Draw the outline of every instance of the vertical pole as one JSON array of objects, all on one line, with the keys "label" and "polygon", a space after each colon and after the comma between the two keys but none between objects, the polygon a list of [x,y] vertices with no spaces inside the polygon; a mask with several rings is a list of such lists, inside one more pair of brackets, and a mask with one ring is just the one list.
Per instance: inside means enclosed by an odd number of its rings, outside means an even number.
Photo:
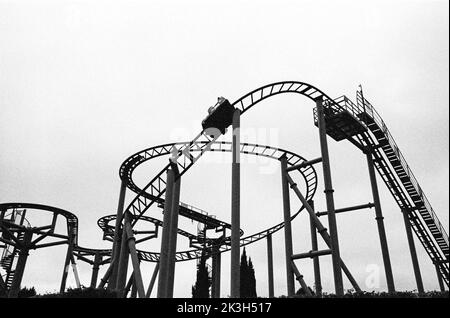
[{"label": "vertical pole", "polygon": [[179,209],[180,189],[181,185],[181,176],[179,176],[175,165],[175,177],[173,190],[172,205],[170,221],[169,243],[168,258],[168,270],[167,293],[167,298],[173,298],[174,282],[175,268],[176,260],[177,238],[178,221]]},{"label": "vertical pole", "polygon": [[291,217],[290,208],[289,185],[286,176],[287,160],[285,156],[280,158],[281,164],[281,179],[282,185],[283,207],[284,224],[285,242],[285,261],[286,265],[287,285],[287,292],[288,296],[292,296],[295,294],[294,275],[293,269],[291,263],[293,253],[292,240]]},{"label": "vertical pole", "polygon": [[406,232],[412,261],[417,287],[419,293],[423,293],[424,289],[421,274],[417,255],[414,241],[412,233],[411,226],[408,214],[408,210],[404,209],[402,212],[405,225]]},{"label": "vertical pole", "polygon": [[270,233],[267,237],[267,246],[268,266],[268,284],[269,298],[274,298],[274,286],[273,265],[273,257],[272,240],[272,236]]},{"label": "vertical pole", "polygon": [[140,263],[137,252],[136,247],[135,239],[133,233],[130,220],[130,213],[127,213],[125,216],[124,228],[126,233],[128,248],[132,263],[133,267],[134,279],[134,285],[140,298],[145,298],[145,292],[143,284],[142,276],[140,268]]},{"label": "vertical pole", "polygon": [[232,200],[231,209],[231,265],[230,298],[240,298],[240,110],[236,109],[233,114],[232,127],[233,131],[232,142],[232,185],[231,202]]},{"label": "vertical pole", "polygon": [[109,278],[108,289],[113,291],[116,287],[118,269],[119,267],[119,263],[118,259],[120,254],[121,243],[121,239],[120,235],[121,231],[121,225],[124,206],[125,197],[126,191],[126,182],[124,178],[121,182],[119,197],[117,212],[113,242],[111,258],[113,260],[116,258],[115,262],[112,261],[110,265],[112,268],[111,274]]},{"label": "vertical pole", "polygon": [[92,272],[90,288],[95,288],[97,284],[98,274],[99,269],[101,261],[102,261],[102,257],[99,252],[96,252],[94,258],[93,267]]},{"label": "vertical pole", "polygon": [[158,276],[159,266],[159,262],[157,262],[155,266],[154,271],[151,278],[147,292],[145,296],[146,298],[150,298],[151,294],[152,291],[156,280],[157,274]]},{"label": "vertical pole", "polygon": [[69,233],[68,241],[68,245],[64,267],[63,274],[60,287],[60,293],[63,293],[65,290],[68,273],[72,255],[73,253],[73,249],[74,239],[73,234]]},{"label": "vertical pole", "polygon": [[373,199],[374,201],[376,218],[381,248],[388,290],[391,293],[395,292],[395,288],[388,247],[386,235],[381,207],[377,183],[374,166],[373,160],[371,155],[368,151],[366,154],[368,167]]},{"label": "vertical pole", "polygon": [[170,231],[172,203],[174,187],[174,172],[171,168],[167,172],[166,192],[164,208],[163,223],[163,228],[161,241],[160,260],[160,271],[158,279],[157,298],[166,298],[167,296],[168,268],[168,254],[169,250]]},{"label": "vertical pole", "polygon": [[215,252],[212,256],[212,298],[220,298],[220,283],[221,275],[221,254],[218,247],[214,247],[214,252]]},{"label": "vertical pole", "polygon": [[439,284],[440,290],[440,291],[444,292],[445,290],[444,284],[443,281],[439,267],[439,264],[436,262],[434,263],[435,267],[437,276]]},{"label": "vertical pole", "polygon": [[323,171],[325,188],[324,192],[326,197],[327,211],[331,242],[332,258],[334,278],[335,287],[335,291],[338,296],[343,296],[344,292],[342,275],[340,263],[340,255],[338,238],[337,225],[335,211],[334,200],[330,165],[327,140],[324,111],[323,106],[323,98],[322,96],[316,99],[317,112],[318,116],[319,135],[320,139],[321,152]]},{"label": "vertical pole", "polygon": [[71,260],[72,264],[72,268],[74,275],[76,283],[77,288],[81,288],[80,280],[79,277],[76,262],[74,257],[72,254]]},{"label": "vertical pole", "polygon": [[25,231],[23,240],[21,243],[18,260],[16,266],[14,276],[10,290],[9,294],[9,298],[17,298],[20,290],[20,287],[24,272],[26,263],[28,256],[30,244],[32,237],[33,233],[30,231]]},{"label": "vertical pole", "polygon": [[125,225],[123,225],[121,230],[122,234],[121,233],[120,250],[120,255],[118,255],[118,268],[116,284],[116,288],[118,297],[123,297],[124,290],[126,283],[127,274],[129,258],[129,250],[127,244],[127,239],[128,239],[125,228]]},{"label": "vertical pole", "polygon": [[[315,291],[317,296],[321,296],[322,294],[321,276],[320,269],[320,265],[319,256],[314,256],[313,259],[314,276],[315,284]],[[311,237],[312,251],[318,251],[318,245],[317,232],[313,217],[310,214],[310,225]],[[314,202],[315,201],[311,200],[308,202],[312,209],[314,210]]]},{"label": "vertical pole", "polygon": [[131,298],[137,298],[137,288],[135,283],[133,282],[131,289],[130,299]]}]

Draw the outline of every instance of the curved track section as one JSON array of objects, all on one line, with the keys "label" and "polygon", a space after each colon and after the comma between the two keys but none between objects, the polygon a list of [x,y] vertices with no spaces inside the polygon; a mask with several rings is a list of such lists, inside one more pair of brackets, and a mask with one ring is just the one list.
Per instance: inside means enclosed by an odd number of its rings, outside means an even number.
[{"label": "curved track section", "polygon": [[[266,85],[245,95],[233,103],[233,106],[241,110],[242,114],[252,106],[269,97],[284,93],[297,93],[305,96],[313,100],[320,98],[329,103],[335,104],[335,102],[320,90],[309,84],[305,83],[291,81],[293,82],[282,82]],[[143,188],[139,191],[137,195],[125,210],[124,213],[130,213],[134,216],[132,224],[133,226],[145,212],[156,202],[160,199],[165,192],[165,174],[170,168],[171,164],[169,163]],[[205,153],[220,136],[210,137],[201,131],[191,142],[184,144],[174,152],[172,160],[177,166],[181,176]],[[132,166],[135,164],[131,161],[127,162]],[[137,157],[135,157],[137,161],[141,160]]]},{"label": "curved track section", "polygon": [[74,243],[76,246],[78,243],[78,218],[72,213],[68,211],[58,208],[46,205],[30,203],[0,203],[0,210],[17,209],[25,209],[40,210],[49,212],[53,213],[56,217],[61,216],[66,219],[67,229],[67,233],[73,235]]},{"label": "curved track section", "polygon": [[[67,219],[67,232],[74,234],[74,250],[82,255],[88,255],[92,256],[98,254],[105,256],[111,256],[111,249],[98,249],[83,247],[78,245],[78,220],[75,214],[65,210],[50,206],[37,204],[25,203],[5,203],[0,205],[0,209],[24,208],[48,211],[63,216]],[[184,142],[180,142],[152,147],[139,152],[129,157],[122,166],[127,168],[121,169],[123,177],[127,178],[131,189],[138,192],[142,191],[135,183],[132,177],[133,173],[137,166],[148,160],[158,157],[172,154],[174,149],[185,146],[190,143]],[[307,161],[306,159],[292,152],[283,149],[262,145],[247,143],[241,143],[240,153],[256,155],[279,160],[281,157],[286,156],[288,166],[298,165]],[[308,200],[312,199],[316,191],[317,185],[317,175],[315,170],[312,166],[308,165],[297,170],[304,180],[306,190],[305,195]],[[282,222],[267,229],[240,239],[240,245],[245,246],[260,240],[271,234],[276,232],[284,227],[284,223]],[[219,239],[207,239],[206,242],[208,244],[207,253],[212,254],[225,252],[231,249],[229,236]],[[176,261],[185,261],[195,259],[201,257],[202,253],[202,249],[190,249],[192,250],[181,251],[176,253]],[[117,218],[115,215],[109,215],[99,219],[98,224],[104,232],[107,237],[113,234],[114,228],[110,223]],[[231,142],[213,142],[207,150],[213,152],[231,152]],[[139,258],[144,261],[155,262],[159,261],[159,253],[140,250],[138,252]],[[140,216],[141,220],[154,224],[156,228],[163,226],[162,220],[147,216]],[[198,236],[178,228],[178,234],[186,237],[190,240],[197,239]],[[203,143],[195,147],[193,152],[203,150]],[[291,221],[301,212],[302,208],[298,212],[291,216]],[[182,203],[185,208],[193,209],[189,205]],[[157,199],[159,203],[164,204],[164,199]],[[228,226],[226,222],[218,221],[226,227]],[[130,165],[130,161],[136,164]],[[195,207],[195,211],[201,210]],[[152,196],[147,194],[148,198]]]},{"label": "curved track section", "polygon": [[[194,146],[192,152],[201,151],[204,147],[204,141],[199,145],[186,142],[180,142],[155,146],[136,153],[125,160],[121,167],[121,177],[127,181],[127,186],[135,192],[149,199],[153,199],[160,204],[164,204],[164,199],[160,198],[152,198],[151,194],[146,192],[138,187],[133,179],[133,173],[138,166],[149,160],[166,155],[171,155],[178,149],[190,145]],[[303,163],[308,160],[292,152],[279,148],[249,143],[242,143],[240,146],[241,153],[265,157],[277,160],[284,156],[287,158],[287,163],[289,167]],[[317,175],[315,170],[311,165],[307,165],[297,170],[305,182],[305,196],[308,200],[312,199],[316,191],[317,185]],[[270,234],[274,233],[283,227],[283,222],[273,226],[268,229],[245,237],[240,239],[240,245],[244,246],[260,240]],[[230,249],[230,238],[226,237],[220,242],[216,239],[210,239],[206,242],[210,244],[210,254],[213,251],[224,252]],[[176,261],[183,261],[198,258],[202,255],[202,249],[192,249],[192,250],[176,252]],[[114,233],[114,225],[110,224],[116,217],[114,214],[100,218],[98,224],[102,230],[110,236]],[[206,151],[215,152],[231,152],[232,143],[228,142],[211,142]],[[159,253],[155,252],[144,252],[140,251],[139,255],[142,260],[155,262],[159,260]],[[139,216],[153,223],[157,226],[162,226],[162,221],[145,216]],[[196,236],[178,228],[178,233],[190,239],[196,238]],[[192,207],[182,203],[181,202],[180,207]],[[228,228],[228,224],[217,220],[223,224],[225,228]],[[295,218],[301,210],[291,217],[291,219]]]},{"label": "curved track section", "polygon": [[[421,221],[419,222],[413,218],[410,221],[416,234],[432,260],[439,265],[448,286],[448,267],[449,251],[448,236],[424,195],[420,187],[412,176],[409,168],[395,145],[389,142],[392,149],[383,149],[388,160],[382,158],[383,164],[387,166],[383,168],[376,166],[379,173],[396,199],[402,191],[408,198],[408,202],[397,201],[401,209],[412,209],[414,216]],[[295,81],[284,81],[266,85],[256,89],[236,100],[232,105],[243,114],[259,102],[272,96],[287,93],[293,93],[303,95],[314,101],[320,100],[329,107],[342,110],[342,106],[317,88],[307,83]],[[153,198],[160,198],[165,191],[164,174],[170,167],[170,163],[148,183],[125,210],[135,216],[134,224],[155,201]],[[204,135],[203,131],[195,137],[191,143],[183,145],[179,150],[173,161],[177,164],[180,174],[184,174],[203,154],[219,136],[211,137]],[[361,113],[353,115],[358,116],[375,136],[381,131],[381,137],[384,143],[390,136],[383,122],[372,106],[370,106],[371,114],[364,113],[371,116],[361,117]],[[387,170],[394,170],[404,187],[394,190],[390,189],[392,180],[386,177]],[[194,157],[191,153],[195,149],[199,151]],[[151,193],[152,198],[145,196],[145,192]],[[401,163],[402,169],[398,169],[397,162]],[[202,141],[202,147],[198,146],[198,141]],[[366,103],[370,105],[367,100],[363,100],[362,104]],[[353,105],[349,112],[354,113]],[[410,202],[416,203],[411,208]],[[357,96],[358,105],[361,98]],[[401,178],[406,179],[404,183]],[[404,175],[408,176],[408,181]]]}]

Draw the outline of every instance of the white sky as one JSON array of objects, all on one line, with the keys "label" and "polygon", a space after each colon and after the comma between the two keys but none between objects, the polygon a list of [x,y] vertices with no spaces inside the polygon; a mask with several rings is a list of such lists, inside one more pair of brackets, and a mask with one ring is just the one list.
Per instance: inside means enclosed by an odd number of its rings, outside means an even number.
[{"label": "white sky", "polygon": [[[79,217],[81,246],[108,247],[96,224],[97,219],[116,210],[119,188],[118,168],[124,159],[141,149],[168,142],[189,140],[199,132],[208,107],[221,95],[232,101],[262,85],[281,80],[296,80],[311,83],[334,98],[346,93],[353,101],[358,84],[363,84],[365,95],[382,116],[448,233],[449,182],[448,65],[448,1],[424,1],[415,1],[172,1],[0,1],[0,202],[22,201],[53,205],[73,212]],[[246,138],[248,142],[267,143],[290,150],[311,159],[319,156],[318,132],[312,121],[313,102],[295,95],[276,97],[259,104],[241,119],[242,128],[257,132],[256,139]],[[342,257],[364,290],[386,290],[386,285],[373,210],[337,215]],[[264,174],[261,169],[269,163],[242,163],[242,228],[250,235],[282,220],[280,174],[276,167]],[[230,164],[206,161],[191,170],[182,180],[182,201],[201,207],[225,221],[230,221]],[[348,142],[337,143],[329,139],[336,207],[372,202],[365,158]],[[385,186],[379,181],[395,283],[398,290],[416,289],[401,214]],[[55,247],[31,252],[23,283],[41,292],[58,290],[66,247]],[[255,265],[258,296],[268,296],[265,240],[246,248]],[[190,297],[195,278],[195,262],[177,263],[175,297]],[[284,267],[283,232],[274,236],[275,295],[286,294]],[[293,222],[294,253],[310,251],[309,224],[305,213]],[[438,289],[435,271],[422,246],[416,241],[425,289]],[[330,256],[321,259],[324,290],[334,291]],[[138,172],[141,185],[165,164],[165,159],[150,163]],[[229,256],[227,252],[222,259],[222,297],[229,294]],[[373,288],[364,284],[374,263],[380,267],[380,287]],[[311,260],[297,262],[308,284],[313,285]],[[325,210],[321,171],[316,199],[317,210]],[[90,267],[79,262],[80,275],[84,286],[90,282]],[[144,283],[149,283],[154,264],[144,264]],[[179,219],[183,229],[195,232],[195,224]],[[144,245],[148,250],[159,251],[159,239]],[[187,249],[187,242],[180,238],[179,249]],[[298,200],[291,196],[293,209],[299,206]],[[74,287],[73,274],[67,283]],[[154,208],[151,215],[161,215]],[[231,140],[229,134],[221,140]],[[133,197],[129,191],[127,201]]]}]

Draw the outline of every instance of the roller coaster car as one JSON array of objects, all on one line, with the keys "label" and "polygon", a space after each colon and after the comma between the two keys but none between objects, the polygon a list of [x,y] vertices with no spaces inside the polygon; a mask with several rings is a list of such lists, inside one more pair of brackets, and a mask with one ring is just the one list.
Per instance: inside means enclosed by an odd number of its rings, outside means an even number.
[{"label": "roller coaster car", "polygon": [[217,103],[213,106],[208,109],[208,115],[202,122],[202,126],[204,131],[210,134],[209,131],[214,129],[218,129],[222,134],[226,134],[226,128],[232,124],[233,113],[235,109],[228,100],[220,96]]}]

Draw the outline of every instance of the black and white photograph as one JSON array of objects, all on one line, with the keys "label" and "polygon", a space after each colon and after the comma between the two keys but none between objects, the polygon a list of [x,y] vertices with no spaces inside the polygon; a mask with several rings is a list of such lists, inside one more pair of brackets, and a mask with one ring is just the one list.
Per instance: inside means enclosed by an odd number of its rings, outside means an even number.
[{"label": "black and white photograph", "polygon": [[229,313],[277,313],[285,304],[297,308],[314,300],[314,306],[353,299],[449,299],[449,2],[445,0],[184,0],[0,0],[0,299],[5,306],[13,298],[121,298],[124,303],[143,298],[140,304],[166,304],[167,314],[194,313],[200,316]]}]

